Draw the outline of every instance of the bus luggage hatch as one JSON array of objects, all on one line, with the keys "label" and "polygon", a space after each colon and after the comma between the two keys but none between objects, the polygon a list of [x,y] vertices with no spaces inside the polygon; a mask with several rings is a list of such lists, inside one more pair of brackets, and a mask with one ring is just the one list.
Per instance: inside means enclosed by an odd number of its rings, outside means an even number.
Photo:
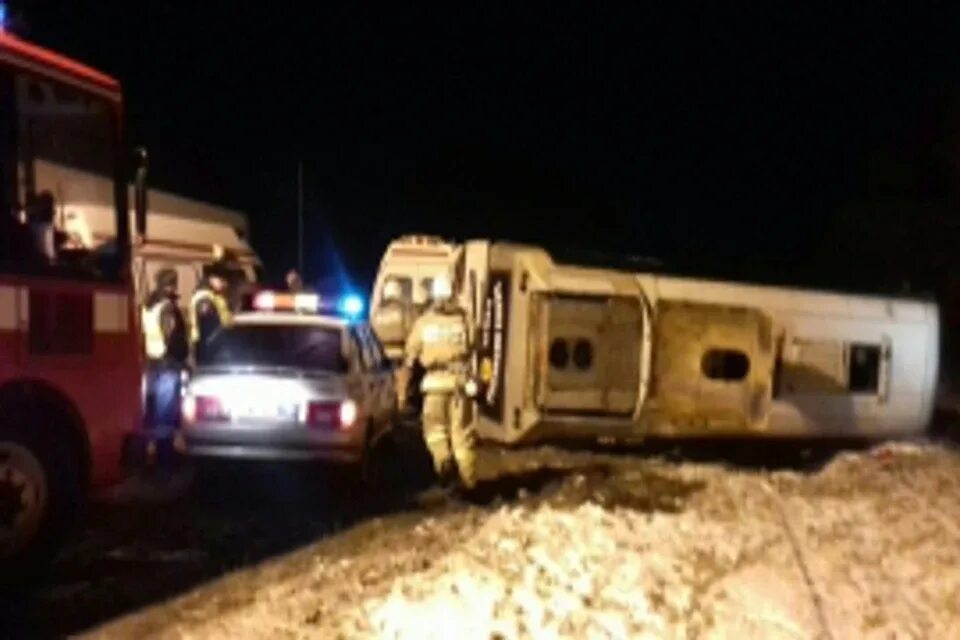
[{"label": "bus luggage hatch", "polygon": [[639,299],[624,297],[608,297],[549,295],[542,297],[535,307],[539,316],[534,325],[539,329],[536,344],[538,380],[536,384],[538,405],[547,412],[589,416],[631,416],[637,401],[643,318],[642,308]]},{"label": "bus luggage hatch", "polygon": [[651,408],[675,428],[690,428],[729,433],[746,430],[765,430],[770,411],[775,354],[772,323],[769,317],[758,309],[733,306],[676,301],[661,301],[658,305],[655,324]]}]

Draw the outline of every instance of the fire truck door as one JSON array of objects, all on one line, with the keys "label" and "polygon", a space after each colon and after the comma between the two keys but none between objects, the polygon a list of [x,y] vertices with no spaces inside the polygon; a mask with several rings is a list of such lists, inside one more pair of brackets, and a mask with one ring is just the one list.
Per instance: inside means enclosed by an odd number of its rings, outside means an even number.
[{"label": "fire truck door", "polygon": [[585,415],[606,415],[629,416],[634,412],[637,399],[643,323],[642,308],[639,299],[624,297],[602,297],[563,295],[541,296],[535,303],[539,305],[536,315],[538,324],[536,344],[538,356],[538,403],[544,411]]},{"label": "fire truck door", "polygon": [[678,301],[661,301],[657,306],[654,335],[653,374],[650,408],[675,428],[727,432],[765,429],[770,411],[775,352],[771,319],[759,309]]}]

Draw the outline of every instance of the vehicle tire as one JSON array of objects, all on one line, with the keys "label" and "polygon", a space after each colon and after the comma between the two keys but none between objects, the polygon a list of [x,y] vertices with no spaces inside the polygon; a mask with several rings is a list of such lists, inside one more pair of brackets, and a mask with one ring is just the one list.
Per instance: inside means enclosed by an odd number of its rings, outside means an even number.
[{"label": "vehicle tire", "polygon": [[15,407],[0,421],[0,583],[19,582],[33,575],[51,559],[65,534],[76,521],[85,495],[85,480],[82,475],[80,454],[72,446],[61,423],[68,418],[56,410],[31,407]]}]

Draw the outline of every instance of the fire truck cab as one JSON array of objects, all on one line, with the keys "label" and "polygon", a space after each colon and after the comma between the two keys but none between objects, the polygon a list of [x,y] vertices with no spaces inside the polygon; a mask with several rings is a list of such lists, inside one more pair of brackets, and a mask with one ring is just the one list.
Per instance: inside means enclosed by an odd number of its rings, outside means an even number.
[{"label": "fire truck cab", "polygon": [[[141,414],[142,351],[130,269],[130,225],[122,122],[123,106],[119,83],[106,75],[0,30],[0,581],[17,577],[21,568],[49,554],[91,485],[108,483],[118,478],[124,439],[137,425]],[[100,202],[113,218],[114,241],[95,250],[68,246],[52,222],[56,210],[79,200]],[[137,226],[145,227],[145,207],[137,206]],[[145,194],[145,170],[139,174],[138,197]]]}]

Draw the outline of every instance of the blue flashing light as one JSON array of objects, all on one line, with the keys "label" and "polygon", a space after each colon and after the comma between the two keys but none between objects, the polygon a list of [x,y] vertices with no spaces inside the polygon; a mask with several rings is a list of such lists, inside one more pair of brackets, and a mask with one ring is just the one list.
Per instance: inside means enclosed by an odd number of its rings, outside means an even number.
[{"label": "blue flashing light", "polygon": [[0,0],[0,31],[6,30],[7,26],[7,20],[8,16],[7,7],[4,1]]},{"label": "blue flashing light", "polygon": [[338,302],[338,312],[345,317],[352,319],[358,319],[364,311],[365,305],[364,301],[361,296],[354,294],[348,294],[341,297]]}]

